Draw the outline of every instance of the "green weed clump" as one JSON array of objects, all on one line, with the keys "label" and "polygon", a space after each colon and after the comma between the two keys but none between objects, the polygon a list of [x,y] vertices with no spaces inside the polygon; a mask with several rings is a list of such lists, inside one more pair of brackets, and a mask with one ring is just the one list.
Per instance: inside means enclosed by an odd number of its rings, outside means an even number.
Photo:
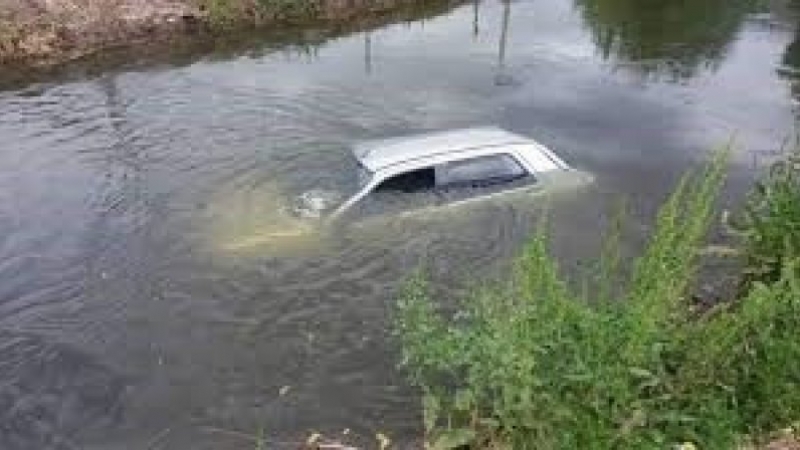
[{"label": "green weed clump", "polygon": [[769,283],[777,281],[782,275],[784,261],[800,257],[800,144],[793,152],[772,165],[763,180],[757,183],[746,202],[743,214],[734,226],[743,238],[744,246],[743,251],[746,267],[743,282],[744,289],[748,288],[755,282],[761,281]]},{"label": "green weed clump", "polygon": [[[701,448],[733,448],[743,435],[755,436],[784,426],[800,417],[800,338],[800,280],[788,262],[774,284],[759,284],[734,306],[716,308],[698,319],[686,295],[698,267],[698,252],[713,217],[713,204],[724,180],[725,155],[720,152],[702,171],[686,175],[661,209],[651,241],[624,284],[627,292],[612,296],[613,288],[597,286],[594,299],[573,293],[559,275],[558,267],[549,254],[543,229],[523,249],[508,280],[472,293],[451,318],[440,314],[422,273],[412,278],[398,305],[395,328],[403,349],[403,364],[412,382],[422,390],[425,427],[430,448],[589,449],[642,449],[665,448],[689,442]],[[597,264],[609,278],[619,260],[611,245]]]}]

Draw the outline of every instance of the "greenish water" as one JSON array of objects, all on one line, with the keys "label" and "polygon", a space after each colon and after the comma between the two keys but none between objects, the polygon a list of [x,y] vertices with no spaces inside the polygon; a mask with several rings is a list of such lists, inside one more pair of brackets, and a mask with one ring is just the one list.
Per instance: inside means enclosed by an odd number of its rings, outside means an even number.
[{"label": "greenish water", "polygon": [[[0,393],[0,447],[7,449],[251,448],[247,438],[229,431],[256,434],[260,428],[280,442],[297,441],[310,430],[338,432],[345,428],[368,442],[378,430],[404,442],[419,433],[418,400],[395,368],[396,350],[387,333],[387,320],[400,280],[425,259],[446,296],[458,294],[468,282],[496,273],[534,226],[537,201],[491,202],[466,209],[404,219],[392,218],[326,238],[310,235],[280,211],[287,198],[296,193],[346,184],[352,176],[347,147],[363,139],[491,123],[537,138],[597,180],[592,188],[560,197],[550,205],[556,253],[569,271],[598,246],[599,230],[619,196],[627,196],[634,212],[627,230],[629,252],[639,247],[651,223],[649,216],[682,172],[734,135],[737,144],[727,198],[734,198],[795,129],[800,86],[796,13],[791,4],[776,1],[758,5],[735,1],[649,2],[646,7],[632,0],[521,0],[510,3],[482,2],[422,14],[427,18],[358,32],[327,30],[248,35],[220,44],[201,44],[157,55],[136,51],[107,54],[24,84],[17,73],[5,75],[8,89],[0,93]],[[263,239],[274,229],[287,239]]]}]

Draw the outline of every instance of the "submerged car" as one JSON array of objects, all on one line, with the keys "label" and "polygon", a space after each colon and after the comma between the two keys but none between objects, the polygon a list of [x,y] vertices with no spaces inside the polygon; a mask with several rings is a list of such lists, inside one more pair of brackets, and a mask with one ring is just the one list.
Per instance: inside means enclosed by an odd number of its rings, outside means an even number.
[{"label": "submerged car", "polygon": [[[433,211],[496,198],[524,200],[542,194],[575,190],[593,179],[588,174],[572,168],[546,147],[529,138],[493,127],[484,127],[432,133],[396,138],[363,142],[354,146],[347,170],[330,170],[337,179],[333,189],[320,188],[324,180],[312,180],[316,186],[286,202],[269,189],[259,196],[246,200],[256,202],[255,209],[248,206],[246,215],[225,211],[216,215],[222,222],[214,236],[226,250],[240,250],[268,245],[276,249],[305,242],[312,246],[316,238],[328,233],[317,233],[332,224],[331,231],[343,224],[364,225],[389,216],[415,214],[425,215]],[[225,195],[225,206],[233,201]]]},{"label": "submerged car", "polygon": [[514,192],[535,191],[547,191],[585,184],[592,178],[584,173],[574,169],[543,145],[529,138],[494,127],[482,127],[363,142],[355,146],[352,152],[358,167],[358,183],[354,194],[348,197],[325,192],[308,192],[297,198],[295,211],[298,216],[326,216],[327,220],[337,220],[347,217],[360,218],[366,216],[412,211],[432,207],[451,206]]}]

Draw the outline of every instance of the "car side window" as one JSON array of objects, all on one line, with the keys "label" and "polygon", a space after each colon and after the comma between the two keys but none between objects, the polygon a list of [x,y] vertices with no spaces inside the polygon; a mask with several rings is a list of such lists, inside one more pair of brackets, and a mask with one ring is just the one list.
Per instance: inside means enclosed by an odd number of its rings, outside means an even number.
[{"label": "car side window", "polygon": [[363,218],[380,215],[389,215],[417,209],[435,205],[439,199],[435,189],[436,182],[434,167],[429,167],[396,175],[383,181],[353,207],[350,213],[354,218]]},{"label": "car side window", "polygon": [[403,192],[408,193],[429,191],[433,190],[436,184],[436,177],[434,167],[429,167],[396,175],[385,180],[376,187],[372,192]]},{"label": "car side window", "polygon": [[512,181],[525,177],[528,173],[516,159],[509,154],[494,155],[484,156],[442,164],[436,168],[436,184],[443,187],[452,186],[478,186],[495,184]]}]

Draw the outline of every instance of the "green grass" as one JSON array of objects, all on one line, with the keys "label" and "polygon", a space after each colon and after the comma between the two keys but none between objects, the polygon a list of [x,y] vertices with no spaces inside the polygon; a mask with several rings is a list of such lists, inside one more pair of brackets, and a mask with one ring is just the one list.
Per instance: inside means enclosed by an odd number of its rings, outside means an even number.
[{"label": "green grass", "polygon": [[743,248],[746,267],[743,278],[743,288],[747,289],[755,282],[776,282],[781,276],[785,260],[800,256],[800,142],[793,151],[771,166],[768,172],[749,195],[743,212],[734,225],[744,242]]},{"label": "green grass", "polygon": [[[758,284],[733,306],[716,308],[698,319],[687,299],[687,289],[696,276],[700,248],[714,215],[713,204],[724,181],[725,152],[720,152],[702,170],[686,175],[661,209],[652,238],[626,280],[619,276],[618,235],[613,231],[597,264],[602,277],[584,291],[596,294],[589,297],[573,293],[560,276],[557,265],[548,253],[545,227],[524,247],[508,279],[478,291],[463,300],[457,313],[446,317],[440,313],[422,272],[413,277],[398,304],[394,326],[403,350],[403,364],[413,384],[422,391],[426,436],[432,448],[454,448],[465,445],[476,448],[551,449],[654,449],[690,442],[704,449],[733,448],[744,435],[754,436],[786,426],[800,415],[800,338],[800,286],[795,261],[783,263],[781,274],[773,284]],[[607,280],[618,279],[627,291],[617,294]]]}]

